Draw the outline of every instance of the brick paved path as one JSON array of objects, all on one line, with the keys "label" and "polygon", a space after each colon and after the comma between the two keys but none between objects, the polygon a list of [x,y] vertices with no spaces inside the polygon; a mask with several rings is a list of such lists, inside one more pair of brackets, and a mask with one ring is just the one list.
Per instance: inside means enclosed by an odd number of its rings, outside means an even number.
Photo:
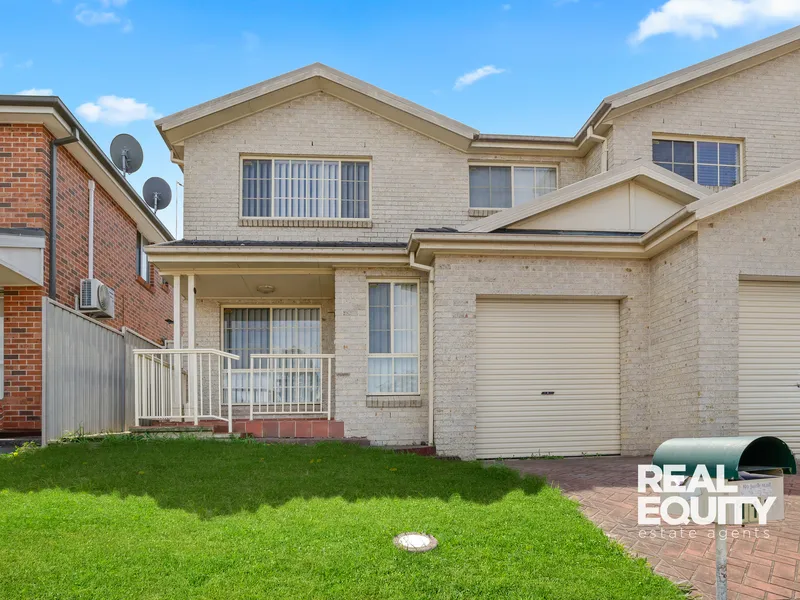
[{"label": "brick paved path", "polygon": [[[677,582],[689,582],[697,594],[705,598],[714,598],[715,560],[712,527],[684,527],[682,539],[680,527],[640,527],[637,523],[637,464],[649,464],[650,458],[604,457],[554,460],[505,460],[505,464],[523,473],[543,476],[563,490],[566,495],[580,502],[583,512],[610,536],[624,545],[632,554],[646,558],[657,572]],[[785,481],[786,518],[783,522],[766,525],[756,537],[755,526],[729,528],[729,599],[734,600],[800,598],[800,575],[797,568],[800,563],[800,476],[788,476]],[[697,531],[693,540],[688,536],[689,529]]]}]

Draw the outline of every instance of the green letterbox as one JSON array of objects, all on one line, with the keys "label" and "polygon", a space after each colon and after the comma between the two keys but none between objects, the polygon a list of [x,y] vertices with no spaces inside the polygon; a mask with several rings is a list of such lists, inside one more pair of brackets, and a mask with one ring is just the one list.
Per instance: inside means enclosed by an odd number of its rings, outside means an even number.
[{"label": "green letterbox", "polygon": [[716,472],[717,465],[725,465],[725,479],[733,481],[740,479],[739,472],[757,473],[780,470],[785,474],[797,474],[797,466],[793,453],[787,444],[779,438],[767,436],[738,436],[736,437],[676,438],[665,441],[657,449],[653,458],[653,464],[663,468],[664,465],[686,465],[687,475],[691,475],[697,466],[704,465],[713,476]]}]

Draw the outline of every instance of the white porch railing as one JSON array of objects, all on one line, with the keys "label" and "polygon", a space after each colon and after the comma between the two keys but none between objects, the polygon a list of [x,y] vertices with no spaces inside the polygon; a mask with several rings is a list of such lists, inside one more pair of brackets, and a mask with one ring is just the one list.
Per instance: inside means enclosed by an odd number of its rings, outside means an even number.
[{"label": "white porch railing", "polygon": [[134,387],[136,424],[140,425],[142,420],[193,420],[196,425],[200,419],[219,419],[227,422],[230,433],[233,425],[231,360],[239,360],[239,356],[214,349],[134,349]]},{"label": "white porch railing", "polygon": [[325,414],[329,421],[331,417],[332,379],[334,354],[252,354],[250,358],[250,367],[247,373],[249,381],[249,393],[250,419],[257,415],[306,414]]}]

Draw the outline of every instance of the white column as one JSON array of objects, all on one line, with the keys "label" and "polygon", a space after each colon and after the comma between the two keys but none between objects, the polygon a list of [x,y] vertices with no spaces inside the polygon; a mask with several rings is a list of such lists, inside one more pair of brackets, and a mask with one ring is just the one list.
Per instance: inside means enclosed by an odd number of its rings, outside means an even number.
[{"label": "white column", "polygon": [[[181,275],[173,275],[173,348],[177,350],[181,348]],[[180,410],[183,403],[182,394],[182,367],[183,361],[178,353],[172,356],[170,364],[172,370],[173,386],[172,407],[173,415],[181,415]]]},{"label": "white column", "polygon": [[195,274],[190,274],[187,278],[188,289],[187,293],[188,307],[188,321],[187,325],[188,329],[187,334],[187,349],[195,349]]},{"label": "white column", "polygon": [[[187,315],[187,349],[191,350],[195,349],[195,274],[189,274],[187,278],[187,302],[188,306]],[[188,361],[189,379],[189,400],[194,416],[195,425],[197,425],[199,420],[198,392],[197,369],[197,355],[191,354]]]}]

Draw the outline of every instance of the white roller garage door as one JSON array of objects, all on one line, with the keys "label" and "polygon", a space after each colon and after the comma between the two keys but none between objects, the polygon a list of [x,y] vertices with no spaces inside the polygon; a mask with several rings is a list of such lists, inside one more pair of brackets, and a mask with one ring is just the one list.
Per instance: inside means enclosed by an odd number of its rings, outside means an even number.
[{"label": "white roller garage door", "polygon": [[740,282],[739,304],[739,435],[774,435],[786,441],[796,452],[800,452],[800,355],[800,284],[793,282]]},{"label": "white roller garage door", "polygon": [[476,441],[478,458],[548,455],[615,454],[620,452],[620,381],[619,302],[611,300],[538,300],[478,299],[477,306]]}]

